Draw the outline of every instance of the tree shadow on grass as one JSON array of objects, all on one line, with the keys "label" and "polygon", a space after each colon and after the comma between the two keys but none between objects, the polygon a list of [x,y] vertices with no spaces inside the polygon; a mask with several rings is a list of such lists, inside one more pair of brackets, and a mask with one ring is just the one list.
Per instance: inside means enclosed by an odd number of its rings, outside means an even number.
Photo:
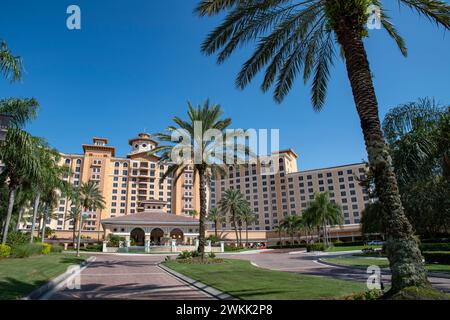
[{"label": "tree shadow on grass", "polygon": [[4,279],[5,280],[0,281],[0,300],[12,300],[19,299],[26,296],[34,290],[48,282],[45,280],[38,280],[31,282],[27,282],[21,281],[17,279],[9,277]]}]

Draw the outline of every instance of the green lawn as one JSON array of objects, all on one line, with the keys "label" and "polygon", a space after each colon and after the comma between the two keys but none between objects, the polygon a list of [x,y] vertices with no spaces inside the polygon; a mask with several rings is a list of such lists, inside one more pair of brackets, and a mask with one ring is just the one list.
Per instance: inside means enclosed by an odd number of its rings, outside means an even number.
[{"label": "green lawn", "polygon": [[326,250],[328,252],[348,251],[352,251],[361,250],[368,247],[375,249],[380,249],[381,247],[382,246],[377,246],[373,245],[375,246],[349,246],[331,247]]},{"label": "green lawn", "polygon": [[[387,258],[379,258],[367,257],[369,258],[350,256],[341,256],[343,257],[323,258],[322,260],[346,266],[363,267],[365,268],[371,265],[376,265],[382,268],[388,268],[389,266]],[[427,264],[426,267],[429,271],[436,272],[441,272],[450,273],[450,265],[436,264]]]},{"label": "green lawn", "polygon": [[35,289],[43,285],[50,280],[66,271],[68,266],[81,263],[87,256],[78,258],[74,255],[68,254],[53,253],[48,255],[33,256],[28,258],[18,259],[4,259],[0,260],[0,300],[21,298],[32,292]]},{"label": "green lawn", "polygon": [[269,299],[286,300],[329,299],[342,297],[354,293],[366,291],[366,284],[356,282],[339,280],[323,277],[304,275],[258,268],[251,265],[250,262],[241,260],[225,259],[223,264],[212,264],[208,265],[196,264],[185,264],[179,263],[173,260],[164,263],[165,265],[180,273],[225,292],[237,298],[261,300]]}]

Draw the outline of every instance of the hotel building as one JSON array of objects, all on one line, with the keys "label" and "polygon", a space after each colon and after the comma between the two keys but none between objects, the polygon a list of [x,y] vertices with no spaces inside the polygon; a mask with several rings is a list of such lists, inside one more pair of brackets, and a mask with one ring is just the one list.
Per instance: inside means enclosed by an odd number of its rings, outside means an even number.
[{"label": "hotel building", "polygon": [[[344,226],[336,230],[332,236],[353,237],[360,236],[359,225],[362,211],[370,200],[367,192],[356,181],[364,176],[365,164],[359,163],[327,168],[304,171],[297,171],[297,155],[293,150],[289,149],[252,163],[226,167],[226,174],[211,180],[208,196],[210,208],[217,206],[225,190],[232,188],[240,189],[252,207],[256,220],[250,227],[250,238],[261,241],[277,237],[273,229],[288,215],[300,215],[316,192],[329,191],[332,201],[342,206],[344,218]],[[198,180],[193,177],[193,171],[185,171],[176,182],[170,177],[161,181],[168,164],[161,164],[158,157],[148,155],[149,151],[155,148],[158,144],[149,134],[141,133],[136,138],[128,140],[131,150],[126,157],[117,157],[113,146],[108,146],[108,140],[104,138],[93,138],[93,144],[83,144],[83,154],[61,154],[61,163],[69,166],[71,174],[66,176],[66,180],[74,185],[79,185],[90,180],[97,182],[106,202],[105,209],[89,212],[83,230],[87,236],[98,238],[103,236],[101,220],[142,213],[149,203],[164,203],[160,210],[168,215],[187,216],[194,210],[199,211]],[[68,199],[62,197],[47,225],[54,230],[57,237],[70,238],[73,228],[73,222],[69,217],[71,205]],[[226,222],[218,228],[224,238],[231,240],[235,236],[228,216]]]}]

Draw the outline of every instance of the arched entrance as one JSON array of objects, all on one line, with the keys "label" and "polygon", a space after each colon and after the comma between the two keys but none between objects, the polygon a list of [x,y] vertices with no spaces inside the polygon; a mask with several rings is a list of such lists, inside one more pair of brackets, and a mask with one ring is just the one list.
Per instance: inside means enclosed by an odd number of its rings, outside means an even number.
[{"label": "arched entrance", "polygon": [[132,230],[130,234],[130,237],[136,246],[144,246],[145,242],[145,233],[143,229],[139,228],[136,228]]},{"label": "arched entrance", "polygon": [[151,231],[150,240],[151,240],[151,244],[156,245],[161,245],[161,241],[164,236],[164,234],[163,230],[159,228],[156,228]]},{"label": "arched entrance", "polygon": [[170,233],[170,237],[173,239],[175,239],[177,244],[181,244],[182,243],[184,239],[183,235],[184,235],[182,230],[178,228],[174,228]]}]

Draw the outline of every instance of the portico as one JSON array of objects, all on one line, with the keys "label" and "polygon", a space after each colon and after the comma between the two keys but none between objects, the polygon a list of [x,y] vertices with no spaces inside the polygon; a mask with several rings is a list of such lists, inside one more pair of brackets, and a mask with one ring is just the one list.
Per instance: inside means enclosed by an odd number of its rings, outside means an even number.
[{"label": "portico", "polygon": [[152,246],[169,247],[176,245],[194,245],[198,236],[198,220],[188,216],[184,216],[166,213],[163,210],[165,203],[157,200],[149,200],[141,202],[145,210],[140,213],[127,215],[105,219],[101,221],[105,235],[105,239],[108,239],[110,234],[120,236],[125,238],[125,246],[129,247],[133,246],[149,248]]}]

